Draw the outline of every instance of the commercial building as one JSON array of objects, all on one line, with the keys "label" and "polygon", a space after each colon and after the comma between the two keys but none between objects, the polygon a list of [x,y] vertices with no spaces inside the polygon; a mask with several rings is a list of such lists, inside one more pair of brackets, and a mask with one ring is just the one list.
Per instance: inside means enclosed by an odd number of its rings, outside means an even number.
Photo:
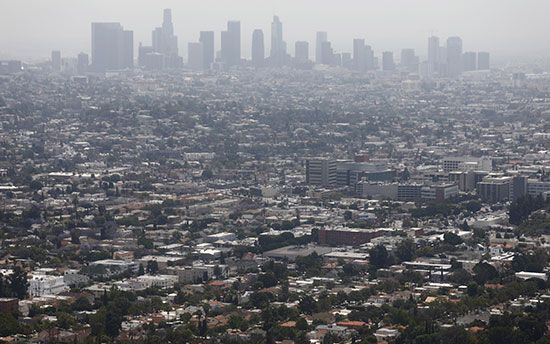
[{"label": "commercial building", "polygon": [[210,69],[212,64],[214,61],[215,54],[214,41],[214,31],[200,31],[199,42],[202,43],[203,51],[203,68]]},{"label": "commercial building", "polygon": [[221,59],[224,64],[229,67],[239,65],[241,60],[241,27],[239,21],[228,21],[227,26],[227,30],[221,32]]},{"label": "commercial building", "polygon": [[306,182],[307,184],[323,186],[332,186],[336,185],[337,171],[337,162],[328,158],[310,158],[305,161],[306,169]]},{"label": "commercial building", "polygon": [[92,23],[92,69],[97,72],[101,72],[124,69],[133,68],[133,31],[124,30],[120,23]]},{"label": "commercial building", "polygon": [[264,65],[265,61],[265,57],[264,36],[262,29],[257,29],[253,31],[252,40],[252,64],[257,67]]}]

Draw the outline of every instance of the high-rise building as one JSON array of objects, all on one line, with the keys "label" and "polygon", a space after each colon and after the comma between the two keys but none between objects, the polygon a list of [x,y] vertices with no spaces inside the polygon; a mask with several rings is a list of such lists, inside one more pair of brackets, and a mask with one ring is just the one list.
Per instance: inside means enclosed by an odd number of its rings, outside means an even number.
[{"label": "high-rise building", "polygon": [[283,65],[285,61],[286,55],[286,45],[283,39],[283,31],[282,22],[280,21],[278,16],[274,16],[273,21],[271,25],[271,40],[270,61],[272,65],[279,66]]},{"label": "high-rise building", "polygon": [[395,65],[393,57],[393,52],[388,51],[384,51],[382,55],[382,70],[385,71],[391,71],[395,70]]},{"label": "high-rise building", "polygon": [[174,29],[172,21],[172,14],[170,9],[165,9],[163,13],[163,21],[162,26],[154,29],[152,33],[152,44],[154,52],[163,54],[165,59],[165,66],[171,68],[176,68],[181,66],[182,60],[178,52],[178,38],[174,34]]},{"label": "high-rise building", "polygon": [[204,67],[203,63],[204,63],[203,53],[204,53],[203,47],[202,43],[198,42],[189,42],[188,45],[188,68],[194,70],[202,70]]},{"label": "high-rise building", "polygon": [[322,53],[322,44],[328,40],[327,32],[317,32],[316,35],[316,45],[315,50],[316,48],[315,57],[315,62],[319,64],[323,63],[322,60],[323,60]]},{"label": "high-rise building", "polygon": [[203,51],[203,68],[209,69],[214,61],[215,54],[214,41],[214,31],[201,31],[200,34],[199,42],[202,43]]},{"label": "high-rise building", "polygon": [[474,52],[465,52],[463,55],[463,70],[466,71],[473,71],[477,69],[477,54]]},{"label": "high-rise building", "polygon": [[228,66],[232,66],[239,65],[241,61],[241,36],[240,21],[229,21],[227,24],[227,30],[221,32],[221,58],[224,63]]},{"label": "high-rise building", "polygon": [[155,53],[155,52],[152,46],[143,46],[140,42],[138,50],[138,65],[141,67],[146,67],[147,63],[147,59],[149,54]]},{"label": "high-rise building", "polygon": [[438,72],[440,68],[439,66],[441,62],[440,57],[440,47],[439,38],[435,36],[428,37],[428,75],[432,75]]},{"label": "high-rise building", "polygon": [[78,54],[77,59],[77,73],[80,74],[86,73],[88,71],[89,63],[89,58],[88,54],[82,52]]},{"label": "high-rise building", "polygon": [[477,57],[477,69],[480,70],[489,70],[490,68],[490,54],[487,52],[478,52]]},{"label": "high-rise building", "polygon": [[321,51],[320,60],[315,62],[318,63],[328,65],[334,65],[335,63],[335,58],[333,50],[331,46],[331,42],[327,41],[322,41],[321,44]]},{"label": "high-rise building", "polygon": [[306,41],[299,41],[295,42],[295,60],[298,62],[305,62],[309,60],[309,43]]},{"label": "high-rise building", "polygon": [[458,77],[461,73],[463,69],[462,62],[462,38],[455,36],[447,38],[447,75],[450,77]]},{"label": "high-rise building", "polygon": [[354,69],[358,71],[363,72],[367,70],[367,50],[364,39],[353,39],[353,65]]},{"label": "high-rise building", "polygon": [[305,161],[306,169],[306,184],[325,186],[332,186],[336,184],[337,170],[337,161],[326,158],[312,158]]},{"label": "high-rise building", "polygon": [[376,60],[374,56],[374,52],[371,46],[367,45],[365,46],[365,50],[366,66],[367,70],[373,70],[377,68],[377,64]]},{"label": "high-rise building", "polygon": [[103,72],[110,70],[116,70],[129,68],[133,68],[133,31],[124,30],[120,23],[92,23],[92,67],[94,71]]},{"label": "high-rise building", "polygon": [[257,29],[253,31],[252,40],[252,49],[251,53],[252,59],[252,64],[255,66],[263,66],[265,62],[265,58],[264,35],[262,29]]},{"label": "high-rise building", "polygon": [[402,49],[401,52],[401,58],[400,63],[402,67],[403,68],[407,71],[412,72],[418,72],[419,59],[418,58],[415,54],[415,50],[413,49]]},{"label": "high-rise building", "polygon": [[51,62],[52,70],[60,73],[62,64],[61,59],[61,53],[59,50],[55,50],[51,52]]}]

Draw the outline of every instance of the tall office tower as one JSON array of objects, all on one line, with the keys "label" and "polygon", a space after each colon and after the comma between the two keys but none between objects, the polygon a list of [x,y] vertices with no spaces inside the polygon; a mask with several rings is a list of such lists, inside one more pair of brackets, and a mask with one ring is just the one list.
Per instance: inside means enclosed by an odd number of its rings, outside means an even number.
[{"label": "tall office tower", "polygon": [[463,68],[462,65],[462,38],[455,36],[447,38],[447,75],[450,77],[458,77],[461,73]]},{"label": "tall office tower", "polygon": [[224,63],[228,66],[232,66],[239,65],[241,61],[241,38],[240,21],[228,21],[226,31],[222,31],[221,36],[221,58]]},{"label": "tall office tower", "polygon": [[330,65],[334,65],[335,63],[335,58],[333,50],[331,46],[331,42],[327,41],[323,41],[321,44],[321,52],[320,59],[317,63],[321,64]]},{"label": "tall office tower", "polygon": [[82,52],[78,54],[77,59],[77,73],[80,74],[86,73],[88,70],[89,62],[89,58],[88,54]]},{"label": "tall office tower", "polygon": [[337,161],[326,158],[312,158],[305,161],[306,169],[306,183],[312,185],[331,186],[336,184],[337,172]]},{"label": "tall office tower", "polygon": [[358,71],[363,72],[367,70],[367,51],[364,39],[353,39],[353,65],[354,69]]},{"label": "tall office tower", "polygon": [[129,68],[133,68],[133,31],[125,31],[120,23],[92,23],[92,70],[99,72],[104,72],[110,70],[115,70]]},{"label": "tall office tower", "polygon": [[478,52],[477,57],[477,69],[480,70],[489,70],[490,68],[490,53],[486,52]]},{"label": "tall office tower", "polygon": [[283,39],[283,31],[282,22],[280,21],[278,16],[274,16],[273,21],[271,25],[271,45],[270,56],[271,64],[276,66],[280,66],[284,64],[286,55],[286,45]]},{"label": "tall office tower", "polygon": [[440,48],[439,37],[432,36],[428,38],[428,75],[433,75],[438,72],[439,72],[441,60],[440,59]]},{"label": "tall office tower", "polygon": [[382,70],[385,71],[391,71],[395,70],[395,65],[393,57],[393,52],[387,51],[382,53]]},{"label": "tall office tower", "polygon": [[298,62],[307,62],[309,59],[309,43],[306,41],[299,41],[295,42],[295,60]]},{"label": "tall office tower", "polygon": [[473,71],[477,69],[477,61],[476,63],[477,58],[477,54],[474,52],[465,52],[463,55],[463,70],[466,71]]},{"label": "tall office tower", "polygon": [[204,52],[202,43],[198,42],[189,42],[188,45],[188,68],[194,70],[203,70],[204,66],[203,64],[204,62],[203,52]]},{"label": "tall office tower", "polygon": [[155,52],[158,53],[163,54],[165,59],[165,66],[171,68],[176,68],[181,66],[181,62],[182,60],[178,52],[178,38],[174,34],[174,30],[172,20],[172,14],[170,9],[164,9],[162,26],[154,29],[152,33],[152,45]]},{"label": "tall office tower", "polygon": [[61,70],[62,63],[61,60],[61,53],[59,50],[55,50],[51,52],[51,66],[53,71],[60,72]]},{"label": "tall office tower", "polygon": [[400,63],[403,68],[407,71],[412,72],[418,72],[419,59],[418,58],[415,54],[415,50],[413,49],[402,49],[401,52],[401,58]]},{"label": "tall office tower", "polygon": [[253,31],[252,40],[252,51],[251,49],[252,64],[255,66],[263,66],[265,62],[265,58],[264,35],[262,29],[257,29]]},{"label": "tall office tower", "polygon": [[147,63],[147,59],[149,54],[155,53],[155,52],[152,46],[143,46],[140,42],[138,49],[138,65],[141,67],[146,67]]},{"label": "tall office tower", "polygon": [[368,70],[372,70],[376,69],[376,65],[377,65],[374,55],[374,52],[371,46],[367,45],[365,47],[366,68]]},{"label": "tall office tower", "polygon": [[343,67],[350,69],[353,69],[354,67],[353,59],[351,53],[347,53],[341,53],[340,56],[341,61],[340,65]]},{"label": "tall office tower", "polygon": [[214,61],[215,54],[214,41],[214,31],[201,31],[200,34],[199,41],[203,46],[203,60],[204,58],[203,67],[206,69],[210,69],[210,67]]},{"label": "tall office tower", "polygon": [[315,62],[319,64],[322,63],[322,47],[323,43],[327,41],[327,32],[317,32],[316,35],[316,43]]}]

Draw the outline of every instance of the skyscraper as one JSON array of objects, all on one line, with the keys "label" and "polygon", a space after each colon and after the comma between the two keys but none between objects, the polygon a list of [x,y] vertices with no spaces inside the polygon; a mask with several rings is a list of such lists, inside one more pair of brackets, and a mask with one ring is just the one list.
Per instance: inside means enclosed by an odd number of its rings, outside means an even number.
[{"label": "skyscraper", "polygon": [[61,53],[59,50],[55,50],[51,52],[51,62],[52,70],[60,73],[62,64],[61,57]]},{"label": "skyscraper", "polygon": [[300,63],[307,62],[309,59],[309,43],[306,41],[299,41],[295,42],[295,60]]},{"label": "skyscraper", "polygon": [[82,52],[78,54],[77,59],[77,72],[78,74],[82,74],[88,71],[89,62],[89,58],[88,54]]},{"label": "skyscraper", "polygon": [[280,21],[278,16],[274,16],[273,21],[271,25],[271,45],[270,56],[271,64],[276,66],[280,66],[284,64],[286,53],[286,45],[283,39],[283,31],[282,22]]},{"label": "skyscraper", "polygon": [[440,57],[440,47],[439,38],[435,36],[428,37],[428,75],[432,75],[439,71]]},{"label": "skyscraper", "polygon": [[402,49],[401,52],[401,56],[400,63],[403,69],[410,72],[417,72],[418,70],[419,59],[418,58],[415,54],[415,50],[413,49]]},{"label": "skyscraper", "polygon": [[393,57],[393,52],[388,51],[384,51],[382,55],[382,69],[385,71],[392,71],[395,69],[395,65]]},{"label": "skyscraper", "polygon": [[203,55],[204,53],[203,44],[199,42],[189,42],[188,45],[188,68],[194,70],[201,70],[205,67],[203,66],[204,60]]},{"label": "skyscraper", "polygon": [[335,63],[335,59],[333,50],[331,46],[331,42],[325,40],[321,42],[321,51],[320,60],[315,62],[318,63],[328,65],[334,65]]},{"label": "skyscraper", "polygon": [[152,33],[152,44],[154,52],[156,52],[164,55],[165,61],[165,66],[172,68],[175,68],[181,66],[181,59],[178,52],[178,41],[177,36],[174,35],[174,30],[172,20],[172,14],[170,9],[165,9],[163,13],[163,21],[162,26],[154,29]]},{"label": "skyscraper", "polygon": [[322,47],[323,43],[327,41],[327,32],[317,32],[316,35],[316,45],[315,50],[316,48],[315,58],[315,62],[319,64],[322,63]]},{"label": "skyscraper", "polygon": [[221,36],[221,58],[224,63],[228,66],[232,66],[239,65],[241,60],[241,38],[240,21],[228,21],[226,31],[222,31]]},{"label": "skyscraper", "polygon": [[447,38],[447,75],[450,77],[458,77],[461,73],[463,68],[462,65],[462,38],[455,36]]},{"label": "skyscraper", "polygon": [[120,23],[92,23],[92,67],[94,71],[101,72],[120,69],[133,68],[133,31],[124,30]]},{"label": "skyscraper", "polygon": [[480,70],[489,70],[490,68],[490,54],[487,52],[478,52],[477,57],[477,69]]},{"label": "skyscraper", "polygon": [[265,57],[264,36],[262,29],[257,29],[253,31],[252,40],[252,49],[251,53],[252,59],[252,64],[255,66],[263,66],[265,61]]},{"label": "skyscraper", "polygon": [[204,61],[203,64],[203,68],[209,69],[211,65],[214,61],[215,52],[214,47],[214,31],[201,31],[200,33],[199,42],[202,43],[203,51],[203,57]]},{"label": "skyscraper", "polygon": [[477,56],[475,52],[465,52],[463,55],[463,70],[466,71],[473,71],[477,69]]}]

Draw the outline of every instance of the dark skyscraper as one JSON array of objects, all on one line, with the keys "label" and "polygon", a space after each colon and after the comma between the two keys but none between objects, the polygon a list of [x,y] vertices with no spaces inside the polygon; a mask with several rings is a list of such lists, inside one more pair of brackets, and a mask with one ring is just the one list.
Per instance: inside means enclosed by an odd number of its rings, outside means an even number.
[{"label": "dark skyscraper", "polygon": [[395,69],[395,65],[393,57],[393,52],[387,51],[382,53],[382,70],[387,71],[392,71]]},{"label": "dark skyscraper", "polygon": [[101,72],[129,68],[133,68],[133,32],[124,30],[120,23],[92,23],[92,67],[94,71]]},{"label": "dark skyscraper", "polygon": [[273,21],[271,25],[271,40],[270,61],[272,65],[279,66],[283,65],[286,55],[286,45],[283,39],[283,29],[282,22],[280,21],[278,16],[274,16]]},{"label": "dark skyscraper", "polygon": [[315,50],[316,48],[315,55],[315,62],[319,64],[322,63],[322,48],[323,42],[326,42],[328,38],[327,33],[328,32],[317,32],[316,35],[316,45]]},{"label": "dark skyscraper", "polygon": [[199,42],[202,43],[203,49],[203,58],[204,60],[203,65],[205,69],[209,69],[211,65],[214,61],[215,54],[214,41],[214,31],[201,31],[200,34]]},{"label": "dark skyscraper", "polygon": [[477,64],[476,62],[477,58],[477,54],[474,52],[465,52],[463,55],[463,70],[466,71],[473,71],[477,69]]},{"label": "dark skyscraper", "polygon": [[299,41],[295,42],[295,60],[298,62],[305,62],[309,60],[309,43],[306,41]]},{"label": "dark skyscraper", "polygon": [[163,54],[165,59],[165,67],[176,68],[181,66],[181,58],[178,52],[178,40],[174,33],[171,10],[166,8],[163,13],[163,21],[162,26],[154,29],[152,33],[152,42],[153,50],[157,53]]},{"label": "dark skyscraper", "polygon": [[440,47],[439,38],[435,36],[428,37],[428,73],[430,76],[434,74],[439,71],[440,57]]},{"label": "dark skyscraper", "polygon": [[265,58],[264,35],[262,29],[257,29],[253,31],[252,40],[252,49],[251,53],[252,59],[252,64],[255,66],[260,66],[264,65]]},{"label": "dark skyscraper", "polygon": [[240,21],[229,21],[227,24],[227,30],[221,32],[221,58],[224,63],[228,66],[232,66],[239,65],[241,60],[241,38]]},{"label": "dark skyscraper", "polygon": [[51,52],[51,62],[52,70],[60,73],[62,64],[61,57],[61,53],[59,50],[55,50]]},{"label": "dark skyscraper", "polygon": [[462,38],[454,36],[447,39],[447,75],[450,77],[458,77],[461,73],[463,68],[462,65]]},{"label": "dark skyscraper", "polygon": [[477,69],[480,70],[489,70],[490,68],[490,54],[487,52],[478,52],[477,57]]}]

